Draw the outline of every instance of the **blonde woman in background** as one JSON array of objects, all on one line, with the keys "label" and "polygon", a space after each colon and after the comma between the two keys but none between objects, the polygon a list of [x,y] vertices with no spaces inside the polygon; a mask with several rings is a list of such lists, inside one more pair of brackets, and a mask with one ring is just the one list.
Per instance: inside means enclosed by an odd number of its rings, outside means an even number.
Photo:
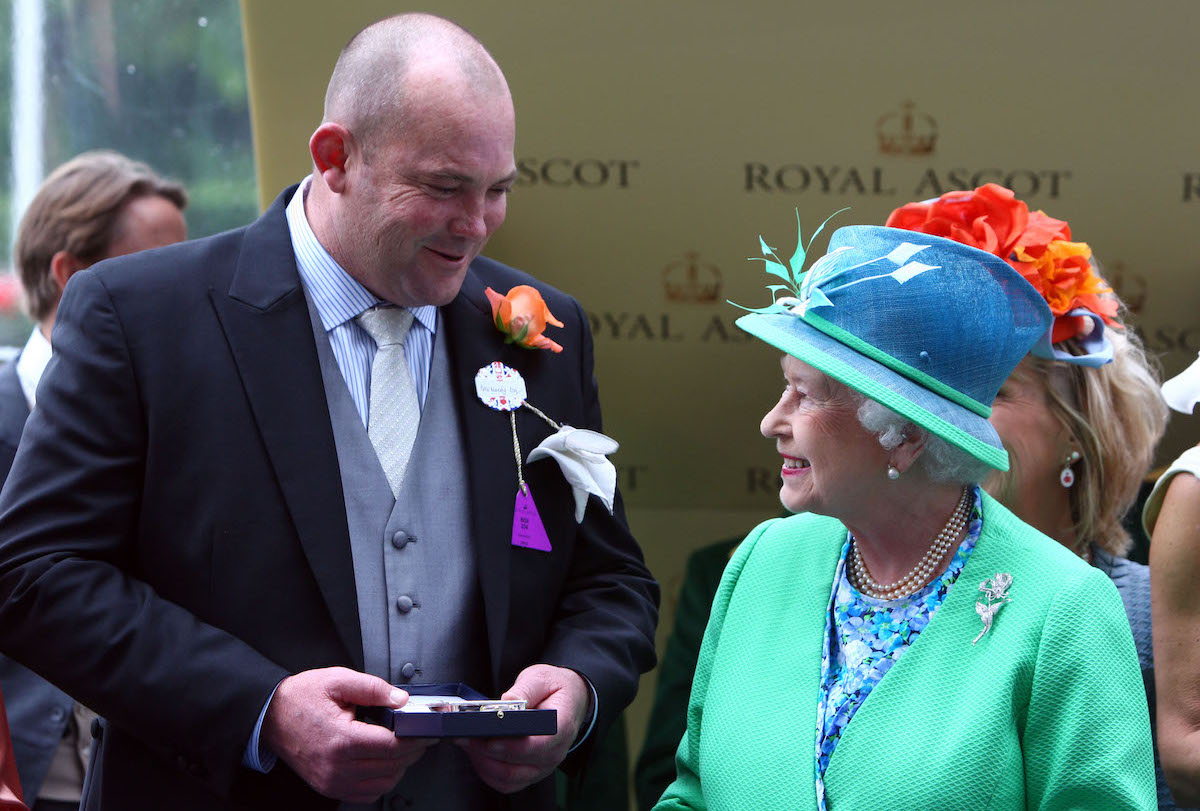
[{"label": "blonde woman in background", "polygon": [[[1122,324],[1120,302],[1097,272],[1086,243],[1072,242],[1068,224],[1029,209],[1007,189],[991,184],[972,191],[951,192],[936,200],[906,205],[892,214],[887,224],[948,237],[993,252],[1010,263],[1045,297],[1055,319],[1051,332],[1025,357],[1001,387],[990,418],[1011,456],[1011,470],[990,477],[987,489],[1018,516],[1108,575],[1120,594],[1133,632],[1153,726],[1155,699],[1155,671],[1151,629],[1150,568],[1124,558],[1134,542],[1121,521],[1134,504],[1166,424],[1167,410],[1159,391],[1158,376],[1136,335]],[[1155,749],[1158,809],[1176,809]]]}]

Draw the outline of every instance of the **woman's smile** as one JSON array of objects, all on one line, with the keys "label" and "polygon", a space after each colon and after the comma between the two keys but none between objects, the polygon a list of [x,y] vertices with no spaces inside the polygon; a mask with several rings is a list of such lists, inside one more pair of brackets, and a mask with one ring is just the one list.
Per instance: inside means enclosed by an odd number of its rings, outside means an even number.
[{"label": "woman's smile", "polygon": [[811,468],[808,460],[796,457],[789,456],[785,454],[781,454],[783,457],[783,463],[781,471],[781,475],[786,477],[801,475],[808,472]]}]

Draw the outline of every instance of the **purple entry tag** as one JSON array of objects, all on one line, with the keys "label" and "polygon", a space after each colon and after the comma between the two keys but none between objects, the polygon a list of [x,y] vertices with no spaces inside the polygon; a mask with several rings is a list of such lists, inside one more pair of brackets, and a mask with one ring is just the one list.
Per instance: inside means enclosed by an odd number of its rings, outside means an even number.
[{"label": "purple entry tag", "polygon": [[512,531],[512,545],[545,551],[553,551],[542,521],[539,515],[530,490],[527,484],[524,489],[519,488],[516,498]]}]

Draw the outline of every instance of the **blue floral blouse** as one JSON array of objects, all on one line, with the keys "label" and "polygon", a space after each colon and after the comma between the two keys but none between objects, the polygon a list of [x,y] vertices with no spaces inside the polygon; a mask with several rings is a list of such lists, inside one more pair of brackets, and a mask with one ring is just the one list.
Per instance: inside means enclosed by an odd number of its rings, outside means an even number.
[{"label": "blue floral blouse", "polygon": [[816,792],[820,811],[827,811],[823,779],[831,756],[845,727],[875,686],[915,640],[944,600],[972,552],[982,527],[981,498],[979,488],[975,486],[967,535],[946,570],[923,589],[911,595],[887,601],[866,596],[852,586],[845,571],[851,542],[849,532],[834,576],[823,646],[821,692],[819,701],[816,753]]}]

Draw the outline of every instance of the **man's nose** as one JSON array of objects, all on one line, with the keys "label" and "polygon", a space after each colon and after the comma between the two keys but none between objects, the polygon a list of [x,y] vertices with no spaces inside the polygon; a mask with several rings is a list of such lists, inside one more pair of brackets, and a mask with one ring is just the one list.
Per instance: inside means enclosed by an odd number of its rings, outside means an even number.
[{"label": "man's nose", "polygon": [[484,239],[487,235],[487,228],[485,218],[485,201],[477,200],[472,198],[464,202],[461,209],[451,222],[451,229],[454,235],[472,239]]}]

